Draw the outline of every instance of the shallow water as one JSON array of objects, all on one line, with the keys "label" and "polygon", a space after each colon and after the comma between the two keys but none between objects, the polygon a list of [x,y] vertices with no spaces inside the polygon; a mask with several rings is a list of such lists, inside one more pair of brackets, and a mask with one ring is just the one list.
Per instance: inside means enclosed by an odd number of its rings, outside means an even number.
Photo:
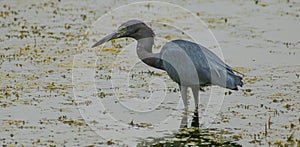
[{"label": "shallow water", "polygon": [[[116,29],[119,24],[130,18],[138,18],[145,19],[143,11],[152,10],[147,19],[157,17],[151,24],[156,34],[155,53],[166,41],[181,38],[198,41],[223,57],[228,64],[245,74],[243,91],[229,93],[228,91],[217,87],[206,88],[206,92],[201,92],[200,120],[206,118],[213,121],[204,127],[216,131],[219,136],[244,146],[262,146],[285,144],[299,145],[300,103],[299,84],[300,64],[300,41],[299,28],[300,3],[296,1],[259,1],[256,5],[255,1],[209,1],[205,2],[191,1],[186,2],[176,1],[171,2],[191,11],[203,21],[205,25],[180,8],[174,13],[171,6],[162,4],[145,5],[145,8],[133,5],[131,8],[142,12],[128,11],[114,11],[114,17],[107,17],[100,21],[94,23],[98,18],[118,7],[133,1],[53,1],[12,1],[4,0],[0,6],[0,23],[1,27],[0,40],[0,74],[0,145],[31,146],[60,145],[73,146],[136,145],[146,141],[152,141],[156,138],[169,138],[178,132],[183,119],[182,110],[183,106],[177,86],[168,77],[166,73],[149,67],[139,61],[134,49],[136,43],[131,39],[118,39],[113,44],[107,43],[103,49],[99,48],[90,49],[89,46],[108,33]],[[190,128],[193,114],[193,101],[191,97],[189,107],[188,124]],[[213,100],[222,101],[220,107],[214,111],[208,111]],[[212,88],[218,90],[215,97],[210,93]],[[207,29],[206,24],[215,36],[216,41]],[[221,94],[224,99],[217,99]],[[120,45],[127,48],[120,49]]]}]

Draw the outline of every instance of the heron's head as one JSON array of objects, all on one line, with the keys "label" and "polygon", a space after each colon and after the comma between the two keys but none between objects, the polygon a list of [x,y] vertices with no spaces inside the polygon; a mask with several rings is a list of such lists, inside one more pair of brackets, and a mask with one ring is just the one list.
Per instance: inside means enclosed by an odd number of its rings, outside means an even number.
[{"label": "heron's head", "polygon": [[129,37],[133,38],[137,40],[145,38],[154,37],[154,33],[150,27],[149,27],[143,22],[139,20],[130,20],[126,22],[119,26],[117,31],[110,34],[106,36],[92,46],[93,47],[99,46],[105,42],[109,41],[113,39],[121,38],[125,37]]}]

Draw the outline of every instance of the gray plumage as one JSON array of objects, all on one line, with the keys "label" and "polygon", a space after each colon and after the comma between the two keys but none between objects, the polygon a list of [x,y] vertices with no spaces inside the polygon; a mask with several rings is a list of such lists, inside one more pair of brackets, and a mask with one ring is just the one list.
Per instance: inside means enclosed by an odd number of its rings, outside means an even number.
[{"label": "gray plumage", "polygon": [[[238,90],[237,86],[241,86],[243,85],[241,77],[234,74],[233,70],[218,57],[212,52],[206,48],[198,44],[189,41],[183,40],[174,40],[163,46],[161,53],[161,58],[168,58],[163,56],[171,50],[175,50],[177,53],[173,53],[173,58],[175,57],[179,58],[179,56],[184,56],[181,54],[186,54],[187,56],[193,63],[189,65],[195,67],[197,74],[198,79],[199,77],[199,82],[194,80],[194,83],[185,83],[185,81],[180,81],[181,76],[179,77],[175,72],[173,66],[166,62],[162,62],[164,69],[168,73],[172,80],[173,80],[179,84],[185,86],[197,86],[198,82],[200,87],[202,86],[217,85],[233,90]],[[185,70],[180,72],[184,72],[183,75],[188,75],[189,71]],[[183,50],[183,53],[178,53],[178,49],[179,50]],[[181,65],[179,66],[184,66],[183,62]],[[172,60],[171,58],[166,60]],[[179,71],[177,69],[177,74]],[[215,78],[211,77],[215,76]],[[190,78],[192,77],[187,77]]]},{"label": "gray plumage", "polygon": [[234,73],[233,69],[222,61],[221,59],[208,49],[198,44],[184,40],[173,40],[164,45],[160,53],[153,53],[152,49],[154,42],[154,33],[151,28],[141,21],[137,20],[129,20],[121,25],[118,29],[119,30],[105,37],[92,46],[93,47],[97,46],[107,41],[118,38],[127,37],[133,38],[137,40],[137,53],[139,58],[148,65],[166,71],[172,80],[178,83],[185,107],[187,110],[187,88],[191,86],[195,101],[196,107],[198,107],[199,89],[204,86],[216,85],[233,90],[238,90],[238,86],[243,86],[242,78]]}]

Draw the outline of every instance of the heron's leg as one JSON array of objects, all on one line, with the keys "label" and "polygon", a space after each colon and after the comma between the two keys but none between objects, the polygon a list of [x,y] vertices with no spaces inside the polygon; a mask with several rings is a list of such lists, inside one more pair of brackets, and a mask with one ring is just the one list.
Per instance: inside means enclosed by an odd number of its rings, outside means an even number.
[{"label": "heron's leg", "polygon": [[184,103],[185,111],[189,110],[188,109],[187,96],[187,87],[185,86],[179,86],[182,97],[183,103]]},{"label": "heron's leg", "polygon": [[181,129],[187,128],[188,118],[187,117],[187,113],[189,112],[185,111],[184,110],[183,114],[180,126],[180,130]]},{"label": "heron's leg", "polygon": [[198,109],[195,109],[192,122],[191,126],[194,127],[198,128],[200,125],[199,124],[199,120]]},{"label": "heron's leg", "polygon": [[199,87],[192,87],[192,90],[194,98],[195,105],[195,109],[198,110],[199,100]]}]

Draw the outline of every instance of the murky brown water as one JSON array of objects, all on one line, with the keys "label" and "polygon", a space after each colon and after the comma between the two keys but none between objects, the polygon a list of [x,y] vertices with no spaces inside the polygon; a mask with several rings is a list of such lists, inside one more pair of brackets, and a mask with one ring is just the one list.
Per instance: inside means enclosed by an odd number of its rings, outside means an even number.
[{"label": "murky brown water", "polygon": [[[31,146],[46,146],[54,145],[58,146],[121,145],[133,145],[156,138],[170,137],[179,130],[182,119],[182,105],[177,105],[181,100],[176,84],[172,82],[164,72],[149,67],[138,61],[135,53],[133,40],[118,39],[108,48],[89,49],[90,44],[117,27],[123,21],[112,17],[113,22],[107,21],[104,26],[111,26],[106,28],[101,24],[92,24],[98,18],[107,12],[133,1],[112,1],[106,2],[89,0],[85,1],[69,0],[47,1],[22,1],[18,0],[12,1],[4,0],[0,5],[0,24],[1,28],[0,39],[1,48],[0,53],[0,145]],[[299,92],[300,82],[300,20],[300,3],[296,1],[257,1],[238,1],[214,1],[202,2],[194,1],[172,2],[191,11],[201,18],[211,30],[221,47],[224,58],[227,63],[246,75],[244,90],[225,95],[221,108],[209,128],[215,130],[224,138],[246,146],[261,145],[292,144],[299,146],[300,106],[300,96]],[[168,40],[188,37],[181,34],[181,31],[195,30],[188,26],[193,23],[193,19],[178,12],[171,15],[163,16],[173,11],[163,7],[156,11],[162,18],[151,24],[157,34],[156,51]],[[213,50],[215,43],[207,36],[207,32],[203,31],[203,35],[198,38],[204,44]],[[209,102],[209,90],[201,93],[201,106],[202,113]],[[165,22],[171,24],[186,22],[186,28],[180,30],[173,27],[161,25]],[[134,15],[137,19],[142,15],[124,12],[117,15],[126,20]],[[149,93],[167,94],[165,98],[157,97],[149,98]],[[131,78],[128,86],[127,78],[124,74],[129,72]],[[128,45],[125,50],[119,50],[118,45],[124,46]],[[93,38],[86,42],[85,38]],[[194,102],[191,100],[190,109]],[[190,112],[189,120],[193,117]],[[204,28],[200,25],[199,30]]]}]

